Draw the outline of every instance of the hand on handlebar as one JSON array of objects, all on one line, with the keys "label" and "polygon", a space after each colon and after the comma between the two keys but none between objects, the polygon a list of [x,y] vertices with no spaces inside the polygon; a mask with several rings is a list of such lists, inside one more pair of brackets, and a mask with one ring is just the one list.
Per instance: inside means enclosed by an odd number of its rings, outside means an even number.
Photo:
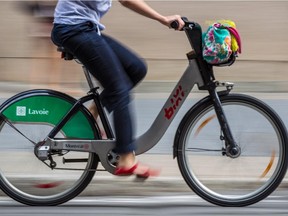
[{"label": "hand on handlebar", "polygon": [[[180,30],[178,31],[182,30],[185,24],[180,15],[174,15],[170,16],[166,16],[165,18],[166,18],[165,22],[162,23],[170,28],[172,28],[176,30]],[[177,23],[177,26],[172,25],[172,23]]]},{"label": "hand on handlebar", "polygon": [[185,22],[183,22],[187,20],[188,19],[184,17],[180,17],[180,22],[179,19],[177,19],[173,20],[170,24],[170,28],[172,28],[176,30],[180,30],[179,31],[183,30],[184,26],[185,26]]}]

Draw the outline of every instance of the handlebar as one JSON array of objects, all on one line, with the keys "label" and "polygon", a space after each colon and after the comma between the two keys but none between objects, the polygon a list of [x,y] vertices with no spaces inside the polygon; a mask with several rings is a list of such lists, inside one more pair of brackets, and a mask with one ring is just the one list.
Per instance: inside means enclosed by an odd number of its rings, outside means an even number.
[{"label": "handlebar", "polygon": [[174,20],[170,25],[170,27],[176,30],[177,28],[178,30],[179,22],[176,20]]},{"label": "handlebar", "polygon": [[[186,28],[191,28],[196,26],[197,24],[197,23],[189,21],[186,17],[181,17],[181,18],[185,24],[182,30],[184,30]],[[176,30],[179,28],[179,22],[176,20],[174,20],[170,25],[170,27]]]}]

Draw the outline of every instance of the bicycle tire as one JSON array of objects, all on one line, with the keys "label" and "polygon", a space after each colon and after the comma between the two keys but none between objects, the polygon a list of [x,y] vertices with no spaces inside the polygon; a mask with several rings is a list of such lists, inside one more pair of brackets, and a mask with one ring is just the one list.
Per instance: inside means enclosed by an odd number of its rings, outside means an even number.
[{"label": "bicycle tire", "polygon": [[[99,160],[98,156],[94,153],[62,152],[52,156],[57,163],[57,168],[69,168],[71,171],[66,171],[50,168],[36,157],[34,153],[34,146],[31,141],[36,143],[44,139],[53,128],[63,117],[77,100],[63,93],[51,90],[31,90],[19,94],[9,99],[0,106],[0,113],[14,126],[10,127],[1,116],[0,123],[0,184],[2,191],[15,200],[26,205],[40,206],[52,206],[61,204],[72,199],[81,193],[91,181],[97,168]],[[88,139],[99,138],[99,131],[92,116],[84,106],[81,106],[79,110],[65,125],[61,131],[56,137],[67,138],[71,137],[75,138]],[[66,164],[62,163],[64,156],[83,159],[82,163],[73,164],[69,163]]]},{"label": "bicycle tire", "polygon": [[190,188],[198,195],[207,201],[216,205],[230,207],[236,207],[247,206],[258,202],[270,195],[279,185],[284,177],[287,169],[287,132],[285,127],[279,116],[265,103],[253,97],[239,94],[219,95],[225,115],[235,140],[241,148],[241,155],[234,159],[228,156],[223,153],[224,142],[218,120],[213,107],[212,100],[208,97],[202,100],[189,110],[180,123],[175,139],[174,148],[174,154],[177,158],[179,168],[184,179]]}]

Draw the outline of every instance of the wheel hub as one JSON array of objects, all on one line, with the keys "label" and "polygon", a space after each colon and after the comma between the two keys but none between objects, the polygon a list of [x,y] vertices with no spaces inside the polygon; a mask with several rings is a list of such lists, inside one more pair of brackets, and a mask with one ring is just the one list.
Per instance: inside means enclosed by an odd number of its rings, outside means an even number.
[{"label": "wheel hub", "polygon": [[237,145],[233,146],[234,147],[230,146],[229,146],[226,151],[226,153],[229,157],[234,158],[238,158],[241,154],[241,148]]}]

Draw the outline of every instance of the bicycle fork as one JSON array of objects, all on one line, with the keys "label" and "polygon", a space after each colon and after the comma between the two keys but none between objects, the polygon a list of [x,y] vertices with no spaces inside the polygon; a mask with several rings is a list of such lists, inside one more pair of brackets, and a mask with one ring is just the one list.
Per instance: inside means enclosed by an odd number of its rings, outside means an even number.
[{"label": "bicycle fork", "polygon": [[[236,158],[240,156],[241,153],[241,149],[239,145],[235,142],[234,138],[230,129],[230,127],[224,112],[220,99],[218,95],[219,94],[216,90],[216,87],[220,84],[215,83],[214,82],[212,87],[211,85],[208,91],[209,91],[210,98],[211,97],[218,121],[220,125],[223,135],[220,135],[220,139],[225,141],[225,150],[223,147],[223,151],[222,154],[228,156],[232,158]],[[224,91],[225,94],[229,94],[230,90],[231,90],[231,86],[226,86],[227,90]]]}]

